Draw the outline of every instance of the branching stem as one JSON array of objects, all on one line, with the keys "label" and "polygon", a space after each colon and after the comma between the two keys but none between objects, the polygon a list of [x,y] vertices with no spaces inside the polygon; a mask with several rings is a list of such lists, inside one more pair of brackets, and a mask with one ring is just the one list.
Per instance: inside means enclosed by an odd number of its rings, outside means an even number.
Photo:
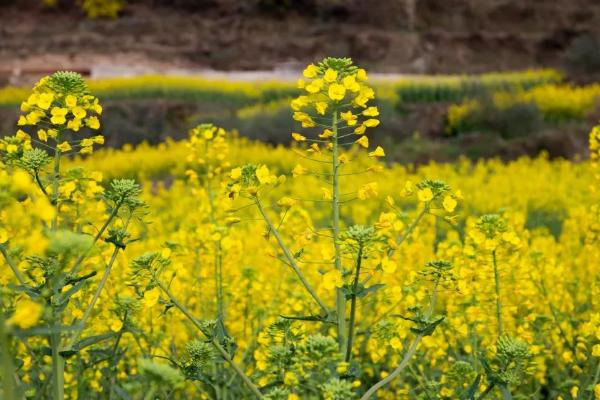
[{"label": "branching stem", "polygon": [[280,233],[274,225],[265,210],[257,195],[255,198],[255,202],[263,218],[267,224],[271,232],[274,236],[283,252],[285,257],[288,261],[290,266],[294,271],[307,291],[319,306],[324,313],[324,316],[329,315],[329,310],[308,281],[300,269],[294,257],[282,238]]},{"label": "branching stem", "polygon": [[[390,374],[367,390],[360,400],[366,400],[371,398],[376,392],[390,383],[407,367],[411,359],[415,354],[419,345],[425,334],[419,333],[413,340],[400,363]],[[435,283],[427,312],[425,316],[425,320],[428,320],[433,314],[437,297],[439,282],[439,277]]]},{"label": "branching stem", "polygon": [[[263,397],[261,393],[239,366],[234,362],[229,354],[215,338],[208,338],[211,339],[211,343],[219,353],[257,398],[262,399]],[[198,330],[204,334],[200,323],[191,313],[187,308],[176,299],[162,282],[155,280],[158,286],[169,298],[176,308],[178,308],[192,323]]]}]

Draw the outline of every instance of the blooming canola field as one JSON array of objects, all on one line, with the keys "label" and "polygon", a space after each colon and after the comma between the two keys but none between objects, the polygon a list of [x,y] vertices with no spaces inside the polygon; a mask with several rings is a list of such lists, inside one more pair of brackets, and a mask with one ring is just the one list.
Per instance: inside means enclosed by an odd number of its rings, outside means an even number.
[{"label": "blooming canola field", "polygon": [[415,166],[386,163],[385,148],[369,144],[369,132],[377,129],[379,114],[366,72],[347,59],[328,58],[306,68],[298,84],[303,93],[289,104],[297,126],[292,147],[275,147],[246,139],[208,123],[191,129],[187,141],[102,150],[102,104],[79,75],[61,71],[41,80],[22,104],[16,134],[0,139],[0,252],[1,282],[0,345],[3,399],[329,399],[600,399],[600,202],[599,183],[600,128],[591,129],[589,161],[550,160],[543,155],[504,163],[495,159]]}]

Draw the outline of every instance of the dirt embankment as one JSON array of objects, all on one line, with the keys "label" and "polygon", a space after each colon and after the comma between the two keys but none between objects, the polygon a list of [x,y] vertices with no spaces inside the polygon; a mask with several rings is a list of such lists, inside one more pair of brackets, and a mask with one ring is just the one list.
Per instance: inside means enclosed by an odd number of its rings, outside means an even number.
[{"label": "dirt embankment", "polygon": [[381,72],[426,73],[448,73],[530,68],[542,66],[561,67],[578,37],[600,37],[600,2],[596,0],[411,0],[363,1],[305,0],[294,2],[271,0],[238,1],[228,0],[130,1],[119,18],[94,20],[85,19],[69,0],[65,0],[55,9],[42,9],[39,0],[0,1],[0,69],[5,75],[15,69],[34,70],[65,68],[89,69],[91,65],[104,65],[159,69],[164,68],[209,68],[221,70],[258,70],[285,67],[295,68],[326,55],[349,56],[370,69]]}]

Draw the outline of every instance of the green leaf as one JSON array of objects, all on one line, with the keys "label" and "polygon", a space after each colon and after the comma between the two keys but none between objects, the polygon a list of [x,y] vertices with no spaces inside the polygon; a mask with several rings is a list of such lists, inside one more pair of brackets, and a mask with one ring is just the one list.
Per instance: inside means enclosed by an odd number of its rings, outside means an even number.
[{"label": "green leaf", "polygon": [[13,290],[20,292],[24,292],[25,293],[33,299],[38,299],[41,293],[41,292],[40,288],[37,288],[24,285],[20,285],[8,284],[8,287]]},{"label": "green leaf", "polygon": [[297,320],[313,322],[334,323],[336,323],[335,322],[323,317],[319,315],[297,316],[292,316],[280,315],[280,317],[285,319],[292,320]]},{"label": "green leaf", "polygon": [[355,289],[353,284],[347,284],[342,287],[342,291],[345,295],[345,300],[351,300],[353,297],[362,298],[366,297],[367,295],[376,291],[380,289],[386,285],[384,284],[377,284],[367,287],[365,287],[362,283],[358,283]]},{"label": "green leaf", "polygon": [[108,332],[106,333],[87,337],[81,340],[72,347],[80,350],[84,348],[98,343],[105,340],[110,339],[119,335],[119,332]]},{"label": "green leaf", "polygon": [[65,308],[70,298],[80,290],[81,290],[86,283],[88,279],[96,275],[98,273],[95,271],[91,273],[79,278],[78,280],[74,281],[75,282],[67,291],[63,293],[60,299],[57,303],[57,308],[61,310]]},{"label": "green leaf", "polygon": [[461,396],[461,400],[475,400],[475,396],[478,392],[481,380],[481,375],[478,374],[475,379],[474,381]]},{"label": "green leaf", "polygon": [[295,252],[293,257],[296,259],[300,257],[304,252],[304,248],[300,248],[302,249],[299,249],[296,253]]},{"label": "green leaf", "polygon": [[59,353],[63,358],[68,359],[75,355],[80,351],[77,350],[63,350],[65,351],[60,351]]},{"label": "green leaf", "polygon": [[415,327],[411,328],[411,332],[412,331],[423,336],[429,336],[433,333],[435,329],[445,318],[443,316],[438,319],[432,322],[429,322],[421,321],[420,327]]},{"label": "green leaf", "polygon": [[112,387],[112,391],[118,395],[122,400],[130,400],[132,399],[129,395],[124,389],[117,385],[113,385]]},{"label": "green leaf", "polygon": [[97,275],[97,271],[93,271],[85,275],[80,276],[68,277],[65,281],[65,286],[75,284],[79,282],[84,281],[88,279]]},{"label": "green leaf", "polygon": [[357,293],[357,297],[361,298],[371,293],[373,293],[382,288],[385,287],[385,284],[375,284],[368,287],[363,287],[363,288],[361,292]]}]

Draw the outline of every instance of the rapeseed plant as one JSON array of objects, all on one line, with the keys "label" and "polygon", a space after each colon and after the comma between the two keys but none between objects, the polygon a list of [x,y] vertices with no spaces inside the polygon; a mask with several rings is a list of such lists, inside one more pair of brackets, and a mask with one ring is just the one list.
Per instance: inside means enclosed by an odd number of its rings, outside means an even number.
[{"label": "rapeseed plant", "polygon": [[[9,378],[15,398],[28,394],[46,398],[61,399],[68,384],[65,379],[65,362],[83,348],[97,342],[93,338],[79,339],[87,324],[106,282],[119,251],[125,248],[128,240],[127,227],[143,204],[137,197],[140,191],[138,185],[129,180],[114,180],[106,190],[101,186],[102,176],[79,169],[62,170],[61,161],[65,154],[75,148],[84,154],[91,153],[94,144],[103,144],[103,137],[98,135],[80,140],[71,139],[85,126],[93,130],[100,128],[98,116],[103,111],[97,99],[90,94],[82,77],[72,72],[58,72],[39,81],[32,94],[21,106],[23,113],[18,122],[21,127],[15,136],[3,139],[1,144],[3,173],[12,172],[19,181],[25,200],[14,199],[3,212],[9,211],[18,205],[40,217],[30,221],[28,228],[32,232],[24,236],[22,229],[2,239],[2,254],[6,263],[10,266],[19,285],[9,298],[11,303],[16,304],[15,312],[7,321],[8,326],[14,326],[7,334],[26,339],[33,351],[47,351],[51,358],[51,370],[46,373],[44,385],[35,387],[32,375],[24,375],[22,385]],[[101,279],[93,291],[90,286],[103,256],[112,252]],[[11,212],[3,223],[9,226],[20,214]],[[23,245],[22,240],[28,238],[39,242],[32,248]],[[106,214],[104,222],[96,227],[98,215]],[[36,132],[36,139],[22,129],[30,129]],[[38,361],[35,368],[43,370],[46,364]],[[73,311],[80,307],[85,310],[80,314]],[[84,290],[92,298],[82,296]]]}]

